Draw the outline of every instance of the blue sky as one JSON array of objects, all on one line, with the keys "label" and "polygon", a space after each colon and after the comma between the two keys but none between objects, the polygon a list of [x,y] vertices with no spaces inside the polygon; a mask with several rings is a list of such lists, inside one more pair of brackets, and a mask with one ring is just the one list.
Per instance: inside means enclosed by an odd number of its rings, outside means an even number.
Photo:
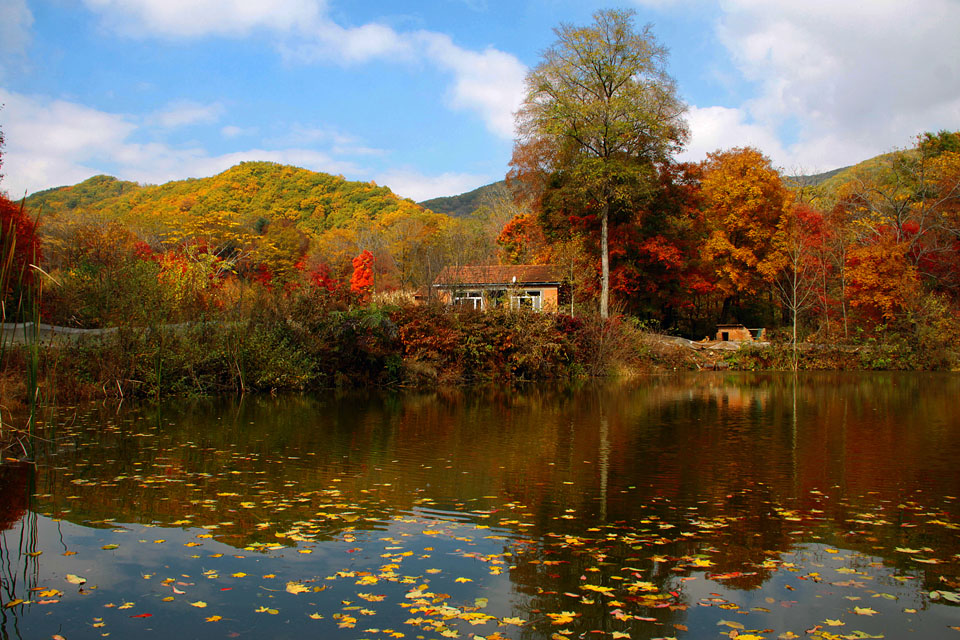
[{"label": "blue sky", "polygon": [[786,171],[824,172],[909,143],[923,130],[960,129],[960,3],[956,0],[809,0],[802,3],[773,0],[629,0],[619,5],[582,0],[431,0],[416,2],[295,0],[0,0],[0,124],[7,138],[1,187],[13,197],[105,173],[145,183],[212,175],[246,159],[272,160],[382,184],[413,200],[459,193],[504,177],[513,144],[512,115],[522,97],[524,76],[554,39],[553,28],[560,23],[588,24],[594,11],[612,6],[636,9],[638,25],[652,22],[655,35],[671,51],[669,68],[687,105],[692,137],[682,159],[700,160],[711,150],[753,144]]}]

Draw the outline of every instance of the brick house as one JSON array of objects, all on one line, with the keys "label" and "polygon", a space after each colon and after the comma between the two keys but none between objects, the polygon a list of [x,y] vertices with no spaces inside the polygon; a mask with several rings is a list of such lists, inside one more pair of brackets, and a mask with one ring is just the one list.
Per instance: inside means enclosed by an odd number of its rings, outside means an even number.
[{"label": "brick house", "polygon": [[561,282],[560,269],[551,265],[479,265],[457,267],[447,266],[439,273],[432,286],[433,291],[439,300],[446,304],[454,304],[481,310],[507,306],[512,309],[527,308],[538,311],[556,313],[558,309],[558,295]]}]

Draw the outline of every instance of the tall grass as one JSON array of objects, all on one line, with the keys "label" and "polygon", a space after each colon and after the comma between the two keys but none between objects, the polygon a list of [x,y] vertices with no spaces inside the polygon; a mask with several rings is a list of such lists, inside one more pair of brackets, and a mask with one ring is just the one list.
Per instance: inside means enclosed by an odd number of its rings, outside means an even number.
[{"label": "tall grass", "polygon": [[[16,265],[17,237],[15,225],[11,221],[5,226],[0,228],[0,317],[0,371],[6,371],[10,355],[17,337],[17,330],[22,331],[25,386],[28,412],[25,424],[21,428],[9,421],[7,408],[0,404],[0,450],[18,446],[26,458],[32,455],[40,396],[39,376],[40,372],[40,311],[42,291],[42,279],[34,276],[33,270],[40,271],[35,265],[36,255],[32,256],[31,264],[22,266]],[[8,320],[14,320],[12,328],[7,325]]]}]

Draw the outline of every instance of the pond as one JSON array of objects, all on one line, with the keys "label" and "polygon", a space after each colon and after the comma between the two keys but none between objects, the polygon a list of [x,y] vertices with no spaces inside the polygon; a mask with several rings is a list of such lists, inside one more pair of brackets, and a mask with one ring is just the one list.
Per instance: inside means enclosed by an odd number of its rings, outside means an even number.
[{"label": "pond", "polygon": [[366,393],[171,401],[154,405],[62,408],[45,417],[36,467],[7,463],[0,467],[0,638],[346,638],[389,639],[740,638],[960,638],[960,376],[947,374],[764,375],[704,373],[571,388],[553,387],[463,389],[431,393]]}]

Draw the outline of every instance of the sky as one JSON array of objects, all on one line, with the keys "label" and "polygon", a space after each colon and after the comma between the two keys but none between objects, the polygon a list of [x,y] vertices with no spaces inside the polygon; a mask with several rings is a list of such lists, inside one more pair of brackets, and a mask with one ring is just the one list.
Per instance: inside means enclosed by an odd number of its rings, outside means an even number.
[{"label": "sky", "polygon": [[148,184],[213,175],[243,160],[269,160],[383,185],[414,200],[461,193],[504,177],[513,145],[513,114],[523,99],[525,75],[554,41],[558,24],[587,25],[600,8],[635,9],[638,28],[647,23],[670,52],[669,70],[686,105],[691,138],[680,160],[700,161],[711,151],[749,145],[758,148],[788,174],[826,172],[911,143],[920,132],[960,128],[960,0],[622,0],[623,4],[573,0],[0,0],[0,126],[6,138],[0,187],[14,197],[104,174]]}]

